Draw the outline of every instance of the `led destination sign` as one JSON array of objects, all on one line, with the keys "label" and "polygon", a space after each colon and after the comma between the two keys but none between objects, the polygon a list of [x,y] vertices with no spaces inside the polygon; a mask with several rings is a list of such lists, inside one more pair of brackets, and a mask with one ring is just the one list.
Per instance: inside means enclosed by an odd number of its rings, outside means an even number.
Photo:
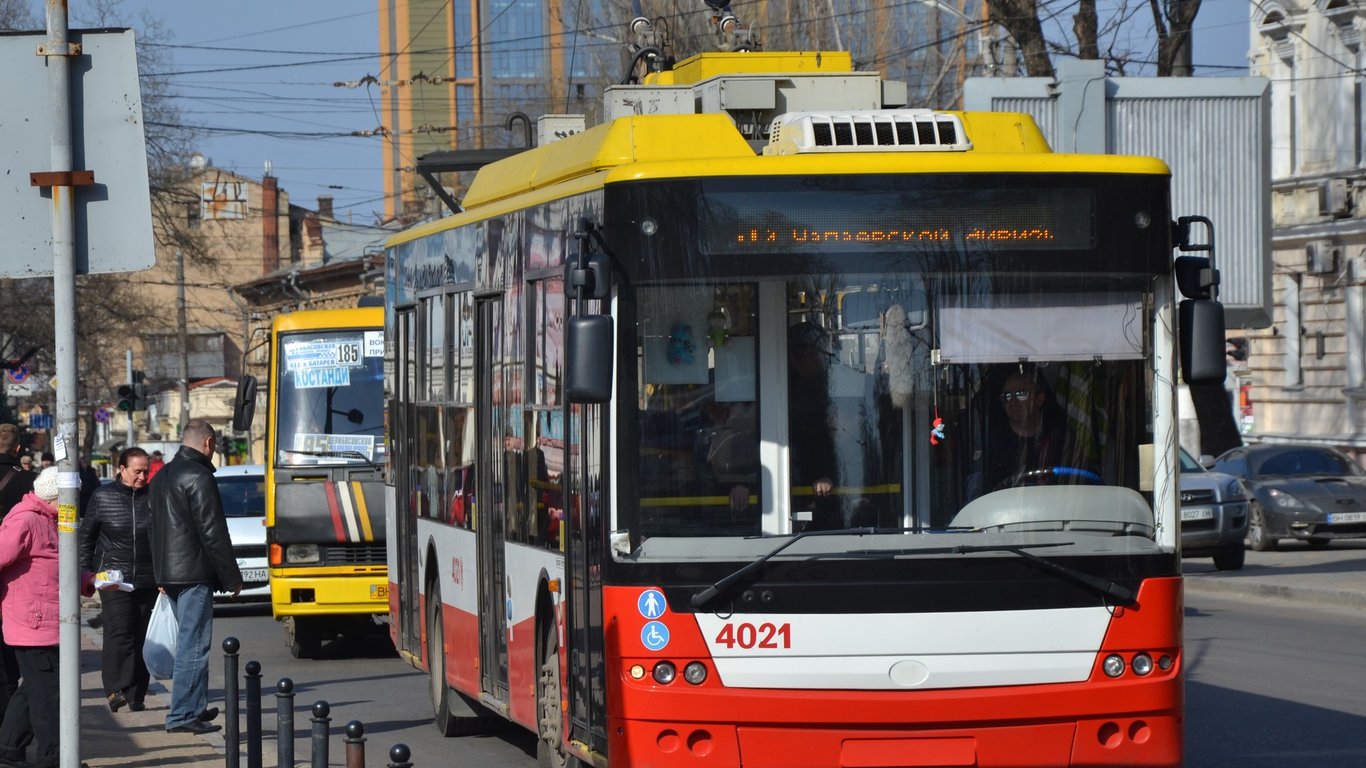
[{"label": "led destination sign", "polygon": [[1092,194],[1085,190],[1032,190],[1027,194],[1018,191],[936,190],[932,192],[870,192],[851,196],[802,191],[766,194],[714,193],[706,196],[701,219],[712,252],[799,252],[803,250],[859,250],[882,246],[922,248],[984,248],[1010,250],[1088,249],[1094,246]]},{"label": "led destination sign", "polygon": [[965,242],[1045,243],[1056,245],[1058,238],[1054,228],[1041,226],[1023,227],[978,227],[967,230],[959,237],[947,228],[929,229],[815,229],[795,227],[787,231],[753,228],[739,233],[735,241],[739,246],[760,244],[776,246],[784,242],[794,245],[821,243],[945,243],[960,239]]}]

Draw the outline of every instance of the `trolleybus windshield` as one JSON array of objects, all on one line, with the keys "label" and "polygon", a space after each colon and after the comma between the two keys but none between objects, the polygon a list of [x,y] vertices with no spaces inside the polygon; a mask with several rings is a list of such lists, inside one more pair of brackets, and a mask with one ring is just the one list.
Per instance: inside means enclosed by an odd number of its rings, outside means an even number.
[{"label": "trolleybus windshield", "polygon": [[363,464],[380,462],[383,456],[382,331],[358,330],[282,334],[279,343],[276,461],[277,465]]},{"label": "trolleybus windshield", "polygon": [[[1161,282],[1148,268],[1169,258],[1164,235],[1146,231],[1145,194],[1134,195],[1123,211],[1109,209],[1115,198],[1096,189],[934,191],[934,195],[884,191],[838,198],[822,213],[813,189],[732,192],[720,184],[711,194],[697,194],[697,235],[660,227],[695,249],[685,252],[642,245],[619,310],[634,348],[634,418],[623,419],[621,459],[629,464],[616,505],[614,552],[623,559],[750,559],[774,548],[758,538],[807,531],[860,529],[861,536],[800,541],[780,556],[800,557],[841,548],[865,550],[952,546],[945,536],[971,541],[981,553],[1037,541],[1090,554],[1160,551],[1153,459],[1155,411],[1153,360]],[[943,238],[909,241],[887,232],[927,231],[942,224]],[[940,534],[917,546],[903,532]],[[898,214],[898,204],[921,206],[914,214]],[[973,225],[1000,237],[974,238]],[[866,530],[891,531],[880,544]],[[801,230],[795,221],[822,222]]]}]

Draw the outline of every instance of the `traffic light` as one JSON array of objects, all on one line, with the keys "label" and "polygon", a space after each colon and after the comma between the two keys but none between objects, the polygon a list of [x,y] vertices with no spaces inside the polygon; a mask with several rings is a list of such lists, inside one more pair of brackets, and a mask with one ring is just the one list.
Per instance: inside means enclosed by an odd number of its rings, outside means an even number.
[{"label": "traffic light", "polygon": [[136,409],[136,397],[134,385],[130,384],[123,384],[118,387],[117,392],[119,400],[117,406],[118,410],[126,413],[130,413]]},{"label": "traffic light", "polygon": [[148,406],[146,387],[144,383],[145,377],[143,371],[133,370],[130,383],[120,385],[117,389],[118,400],[117,409],[126,413],[147,410]]}]

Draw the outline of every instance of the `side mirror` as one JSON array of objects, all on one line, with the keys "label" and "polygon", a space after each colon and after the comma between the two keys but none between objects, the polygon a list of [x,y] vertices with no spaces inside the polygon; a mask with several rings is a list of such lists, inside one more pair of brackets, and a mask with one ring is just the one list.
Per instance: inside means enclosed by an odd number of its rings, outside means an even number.
[{"label": "side mirror", "polygon": [[1205,299],[1189,299],[1179,302],[1180,341],[1180,362],[1183,381],[1188,384],[1211,383],[1223,383],[1226,373],[1226,351],[1224,310],[1221,302]]},{"label": "side mirror", "polygon": [[591,252],[579,257],[570,257],[566,266],[565,291],[568,298],[575,299],[602,300],[610,294],[610,261],[606,254],[599,252]]},{"label": "side mirror", "polygon": [[232,429],[236,432],[246,432],[250,430],[256,405],[258,383],[255,377],[245,373],[239,380],[234,401],[232,424]]},{"label": "side mirror", "polygon": [[598,404],[607,402],[611,396],[613,377],[613,365],[614,327],[612,318],[603,314],[570,317],[566,329],[565,360],[565,394],[570,403]]},{"label": "side mirror", "polygon": [[1212,267],[1208,258],[1200,256],[1178,256],[1174,262],[1174,271],[1179,291],[1186,299],[1214,299],[1213,290],[1220,284],[1219,272]]}]

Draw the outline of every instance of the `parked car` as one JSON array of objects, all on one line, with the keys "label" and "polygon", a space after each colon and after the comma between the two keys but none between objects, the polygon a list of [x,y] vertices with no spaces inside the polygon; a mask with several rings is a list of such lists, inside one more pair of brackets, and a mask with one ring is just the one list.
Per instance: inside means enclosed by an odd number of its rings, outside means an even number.
[{"label": "parked car", "polygon": [[1315,547],[1325,546],[1334,538],[1366,538],[1366,472],[1351,458],[1337,450],[1322,446],[1287,444],[1258,444],[1228,450],[1215,461],[1214,469],[1242,478],[1252,497],[1249,513],[1248,545],[1254,550],[1264,551],[1275,547],[1280,538],[1302,539]]},{"label": "parked car", "polygon": [[1183,557],[1212,556],[1214,564],[1218,570],[1238,570],[1244,566],[1249,507],[1245,489],[1237,477],[1209,470],[1182,449],[1179,456],[1180,467],[1181,533]]},{"label": "parked car", "polygon": [[[218,468],[215,474],[237,562],[245,583],[237,600],[268,600],[270,595],[268,578],[265,518],[264,467],[260,465],[233,465]],[[229,593],[220,593],[214,596],[216,601],[234,600]]]}]

